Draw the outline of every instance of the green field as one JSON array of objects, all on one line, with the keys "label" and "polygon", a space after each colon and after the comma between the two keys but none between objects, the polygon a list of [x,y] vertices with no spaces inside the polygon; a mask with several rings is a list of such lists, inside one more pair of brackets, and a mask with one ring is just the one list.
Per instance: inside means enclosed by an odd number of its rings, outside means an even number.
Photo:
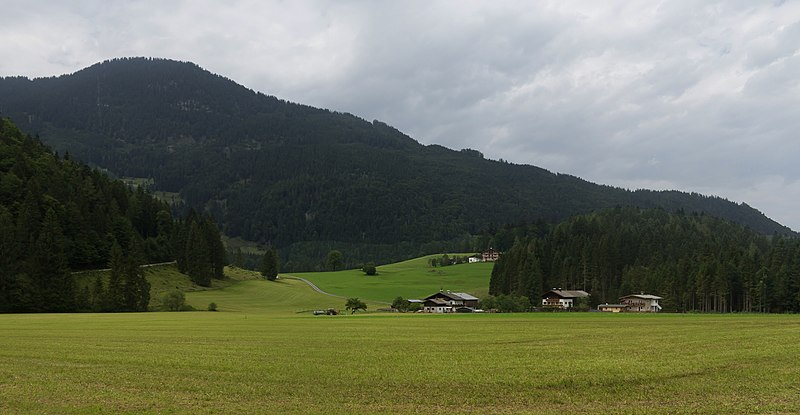
[{"label": "green field", "polygon": [[[428,266],[428,259],[437,255],[433,255],[393,264],[377,267],[378,275],[368,276],[359,270],[348,270],[333,272],[305,273],[292,273],[291,275],[306,278],[326,292],[358,297],[377,301],[390,302],[399,295],[405,298],[423,298],[436,292],[441,289],[469,293],[481,297],[488,294],[488,285],[493,263],[462,264],[433,268]],[[466,256],[470,254],[450,254]]]},{"label": "green field", "polygon": [[[750,315],[557,313],[437,315],[370,312],[336,316],[312,316],[309,310],[331,307],[342,310],[345,300],[319,294],[298,280],[265,281],[246,271],[228,269],[229,280],[219,282],[220,289],[198,290],[173,273],[151,270],[155,291],[175,285],[187,289],[187,301],[201,311],[211,302],[218,303],[220,312],[0,315],[0,414],[102,414],[106,413],[267,414],[540,414],[600,413],[605,414],[787,414],[800,413],[800,315]],[[395,286],[390,291],[356,284],[362,276],[346,272],[308,275],[333,293],[381,299],[397,295],[420,296],[438,286],[423,286],[414,263],[387,267],[379,277]],[[474,264],[448,267],[456,271],[442,277],[460,291],[480,279],[471,274]],[[335,286],[336,276],[352,285]],[[370,302],[369,311],[382,306]]]},{"label": "green field", "polygon": [[376,413],[602,413],[607,414],[800,413],[800,341],[800,317],[783,315],[619,315],[588,313],[496,315],[410,315],[386,314],[322,317],[291,313],[189,312],[185,313],[1,315],[0,324],[0,413],[295,413],[299,414]]}]

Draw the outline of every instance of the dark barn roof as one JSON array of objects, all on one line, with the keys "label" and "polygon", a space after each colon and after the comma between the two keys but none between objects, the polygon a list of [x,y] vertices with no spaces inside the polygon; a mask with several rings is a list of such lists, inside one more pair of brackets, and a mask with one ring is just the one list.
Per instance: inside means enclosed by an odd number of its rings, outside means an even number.
[{"label": "dark barn roof", "polygon": [[582,290],[551,290],[543,293],[543,298],[551,298],[552,296],[556,296],[562,298],[582,298],[590,296],[590,294]]}]

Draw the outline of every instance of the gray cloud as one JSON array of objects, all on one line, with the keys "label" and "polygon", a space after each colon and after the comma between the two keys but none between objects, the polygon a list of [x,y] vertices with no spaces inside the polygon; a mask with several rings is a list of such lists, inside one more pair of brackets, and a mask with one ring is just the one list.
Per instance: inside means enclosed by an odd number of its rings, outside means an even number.
[{"label": "gray cloud", "polygon": [[800,150],[794,133],[800,130],[800,5],[791,3],[614,1],[600,2],[479,2],[457,1],[370,2],[356,1],[216,2],[212,1],[136,2],[24,2],[11,0],[0,33],[0,51],[9,58],[0,62],[0,75],[47,76],[71,72],[101,60],[121,56],[155,56],[189,60],[257,90],[291,100],[385,121],[424,143],[437,143],[455,148],[474,147],[492,158],[501,158],[580,176],[592,181],[632,188],[669,188],[713,194],[752,205],[783,223],[800,230],[800,164],[794,161]]}]

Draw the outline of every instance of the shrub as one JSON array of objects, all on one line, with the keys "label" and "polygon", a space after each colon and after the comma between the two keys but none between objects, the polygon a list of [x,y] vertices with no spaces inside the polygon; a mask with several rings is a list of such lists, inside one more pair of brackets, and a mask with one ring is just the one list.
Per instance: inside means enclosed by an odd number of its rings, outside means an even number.
[{"label": "shrub", "polygon": [[186,308],[185,300],[185,296],[183,292],[178,290],[171,290],[163,295],[161,301],[163,309],[167,311],[181,311]]},{"label": "shrub", "polygon": [[217,307],[216,303],[212,302],[210,303],[209,304],[207,310],[210,311],[217,311]]},{"label": "shrub", "polygon": [[362,270],[366,275],[370,276],[373,276],[377,274],[377,271],[375,265],[371,263],[367,263],[369,264],[365,264],[362,268]]}]

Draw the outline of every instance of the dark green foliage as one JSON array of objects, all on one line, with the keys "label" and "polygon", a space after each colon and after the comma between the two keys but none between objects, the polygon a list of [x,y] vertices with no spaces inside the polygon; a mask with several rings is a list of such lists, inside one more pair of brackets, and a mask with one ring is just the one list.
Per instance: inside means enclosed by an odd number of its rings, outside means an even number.
[{"label": "dark green foliage", "polygon": [[517,239],[495,264],[490,281],[490,295],[525,295],[538,305],[542,291],[557,287],[567,289],[581,289],[593,294],[585,308],[593,307],[600,303],[617,303],[622,295],[644,292],[661,296],[665,311],[746,312],[800,312],[798,278],[800,274],[800,240],[777,236],[768,238],[735,224],[706,216],[670,214],[662,210],[644,210],[629,208],[618,208],[593,214],[575,217],[544,232],[538,226],[520,227],[512,231]]},{"label": "dark green foliage", "polygon": [[531,303],[528,297],[519,295],[511,295],[501,294],[497,296],[490,295],[480,300],[479,304],[479,308],[486,310],[492,310],[500,312],[523,312],[531,310]]},{"label": "dark green foliage", "polygon": [[68,266],[65,250],[65,241],[55,213],[52,209],[48,209],[44,217],[40,231],[32,252],[27,266],[33,281],[35,289],[34,297],[40,308],[34,311],[48,311],[63,312],[75,310],[75,288],[73,279]]},{"label": "dark green foliage", "polygon": [[[138,271],[119,274],[106,291],[102,285],[87,291],[75,289],[71,272],[78,269],[105,268],[112,260],[111,253],[115,240],[127,255],[133,251],[137,265],[145,261],[172,259],[169,244],[159,244],[154,241],[168,241],[171,221],[169,207],[151,197],[142,190],[132,190],[120,182],[112,181],[98,171],[68,159],[60,159],[36,139],[22,134],[9,120],[1,119],[0,124],[0,312],[56,312],[98,310],[141,310],[143,298],[149,296],[149,287],[145,288],[146,280],[132,275]],[[137,291],[139,295],[125,299],[126,279],[130,292]],[[142,255],[142,245],[151,246],[146,255]]]},{"label": "dark green foliage", "polygon": [[161,299],[162,308],[166,311],[180,311],[184,310],[186,306],[185,301],[185,295],[182,291],[178,290],[171,290],[163,295]]},{"label": "dark green foliage", "polygon": [[217,304],[213,302],[210,302],[207,308],[208,311],[216,312],[217,310]]},{"label": "dark green foliage", "polygon": [[345,305],[346,310],[350,310],[352,315],[359,310],[366,311],[367,305],[362,301],[358,298],[348,298],[346,302],[346,307]]},{"label": "dark green foliage", "polygon": [[277,279],[279,267],[279,261],[278,256],[275,250],[270,246],[265,253],[262,260],[261,271],[261,275],[268,280],[273,281]]},{"label": "dark green foliage", "polygon": [[224,279],[225,251],[219,231],[211,218],[206,216],[199,216],[190,211],[186,219],[175,226],[174,246],[179,253],[177,260],[179,271],[188,274],[194,283],[203,286],[210,286],[212,278],[219,279]]},{"label": "dark green foliage", "polygon": [[364,265],[361,269],[366,275],[371,276],[377,275],[377,270],[374,264],[373,263],[369,263]]},{"label": "dark green foliage", "polygon": [[95,280],[90,294],[91,300],[90,298],[91,311],[96,312],[106,311],[107,307],[107,301],[108,295],[105,289],[104,283],[102,277],[98,275]]},{"label": "dark green foliage", "polygon": [[210,286],[213,272],[211,257],[211,249],[202,226],[199,222],[192,222],[189,226],[186,247],[186,253],[187,273],[194,283],[203,286]]},{"label": "dark green foliage", "polygon": [[326,263],[325,261],[327,271],[336,271],[342,269],[343,261],[343,256],[341,252],[337,250],[331,250],[328,254],[326,258]]},{"label": "dark green foliage", "polygon": [[408,311],[410,303],[407,300],[400,296],[397,296],[393,301],[391,305],[391,307],[399,311],[404,312]]},{"label": "dark green foliage", "polygon": [[[39,134],[58,150],[103,167],[120,176],[152,177],[155,189],[179,192],[187,205],[213,216],[226,235],[280,248],[286,269],[316,269],[329,248],[320,251],[307,245],[319,242],[348,244],[348,267],[369,261],[381,263],[437,252],[457,252],[457,246],[422,246],[459,239],[488,230],[493,235],[497,225],[539,220],[557,222],[577,214],[618,206],[661,207],[669,211],[700,212],[742,223],[763,234],[793,234],[751,207],[716,198],[678,192],[631,191],[593,184],[569,175],[555,174],[539,168],[489,160],[474,150],[455,151],[436,145],[424,146],[391,127],[377,121],[368,122],[354,116],[291,103],[258,93],[188,63],[154,59],[119,59],[96,65],[68,76],[44,79],[0,78],[0,107],[28,131]],[[135,227],[153,230],[153,218],[136,214],[130,217]],[[0,182],[0,188],[27,188],[12,176]],[[120,210],[149,209],[146,203],[120,203]],[[78,243],[75,248],[90,261],[95,252]],[[494,245],[495,249],[509,249],[513,239]],[[87,242],[106,233],[82,235]],[[30,166],[18,165],[15,171],[26,172]],[[154,240],[147,250],[160,245]]]}]

